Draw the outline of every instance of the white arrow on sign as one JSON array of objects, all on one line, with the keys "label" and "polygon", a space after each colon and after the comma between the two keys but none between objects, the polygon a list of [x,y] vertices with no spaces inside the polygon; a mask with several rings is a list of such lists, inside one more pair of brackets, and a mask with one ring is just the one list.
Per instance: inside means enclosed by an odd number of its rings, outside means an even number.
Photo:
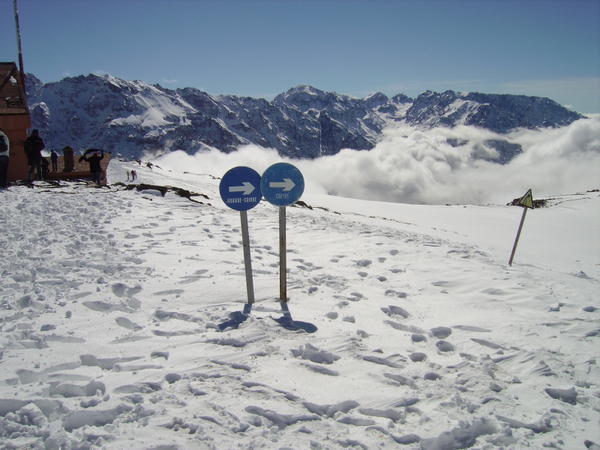
[{"label": "white arrow on sign", "polygon": [[245,195],[249,195],[251,193],[255,190],[255,188],[250,182],[244,181],[241,186],[230,186],[229,188],[229,192],[233,193],[234,192],[242,192],[244,196]]},{"label": "white arrow on sign", "polygon": [[290,179],[289,178],[285,178],[284,177],[283,182],[269,182],[269,187],[274,188],[283,188],[283,191],[286,192],[290,191],[296,186],[294,182]]}]

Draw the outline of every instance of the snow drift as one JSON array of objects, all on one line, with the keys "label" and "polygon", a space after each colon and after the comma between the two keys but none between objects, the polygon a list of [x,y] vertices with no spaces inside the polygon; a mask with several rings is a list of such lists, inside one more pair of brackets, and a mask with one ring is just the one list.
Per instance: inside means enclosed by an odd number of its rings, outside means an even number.
[{"label": "snow drift", "polygon": [[[171,449],[208,448],[405,448],[409,449],[508,448],[592,448],[599,443],[600,401],[598,343],[600,336],[598,211],[600,199],[598,192],[555,197],[551,206],[529,214],[513,268],[505,265],[520,213],[519,208],[495,205],[426,206],[363,201],[308,193],[302,199],[313,208],[288,207],[288,290],[293,317],[316,325],[317,333],[292,332],[279,326],[277,228],[277,208],[263,202],[248,212],[257,303],[250,318],[235,329],[217,330],[246,301],[239,214],[225,207],[218,197],[218,178],[229,165],[258,154],[266,165],[273,154],[248,148],[231,157],[211,153],[186,160],[185,171],[111,160],[108,189],[73,183],[14,186],[0,194],[0,434],[2,448],[68,449],[91,448]],[[206,195],[199,204],[169,192],[125,190],[126,171],[136,168],[141,183],[176,186]]]}]

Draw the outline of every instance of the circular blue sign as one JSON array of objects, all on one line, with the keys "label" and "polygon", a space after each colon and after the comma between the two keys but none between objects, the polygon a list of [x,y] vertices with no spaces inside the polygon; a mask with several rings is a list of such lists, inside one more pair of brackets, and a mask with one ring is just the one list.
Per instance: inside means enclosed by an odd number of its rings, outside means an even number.
[{"label": "circular blue sign", "polygon": [[277,206],[285,206],[296,202],[301,196],[304,190],[304,179],[300,171],[294,165],[287,163],[276,163],[268,168],[263,174],[261,180],[261,191],[267,201]]},{"label": "circular blue sign", "polygon": [[220,183],[219,188],[221,197],[226,205],[234,210],[241,211],[249,210],[258,204],[262,198],[260,186],[261,177],[256,171],[248,167],[243,166],[239,166],[229,170],[223,177]]}]

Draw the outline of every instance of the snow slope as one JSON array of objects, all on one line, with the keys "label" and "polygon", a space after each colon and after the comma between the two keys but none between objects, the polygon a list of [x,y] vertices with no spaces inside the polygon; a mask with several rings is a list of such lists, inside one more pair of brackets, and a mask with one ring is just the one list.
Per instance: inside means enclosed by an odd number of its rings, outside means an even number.
[{"label": "snow slope", "polygon": [[[16,186],[0,193],[0,282],[0,440],[2,448],[129,448],[133,449],[246,448],[421,448],[426,449],[551,447],[569,449],[600,445],[599,318],[600,244],[598,240],[600,193],[558,197],[550,208],[529,211],[513,267],[506,265],[522,209],[503,206],[423,206],[361,201],[321,195],[304,195],[309,208],[288,208],[288,287],[292,317],[318,327],[316,333],[286,330],[278,325],[278,210],[265,202],[248,212],[257,303],[250,318],[235,329],[217,330],[246,300],[239,213],[225,207],[218,196],[218,174],[186,173],[113,160],[109,169],[110,188],[99,189],[83,184]],[[163,198],[156,190],[125,190],[125,172],[135,167],[142,183],[175,186],[204,194],[191,201],[169,191]]]}]

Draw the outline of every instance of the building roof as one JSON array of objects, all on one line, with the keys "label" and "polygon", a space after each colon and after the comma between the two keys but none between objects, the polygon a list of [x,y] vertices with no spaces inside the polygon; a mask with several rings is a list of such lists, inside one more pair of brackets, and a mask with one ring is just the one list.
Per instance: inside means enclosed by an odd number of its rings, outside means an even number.
[{"label": "building roof", "polygon": [[25,97],[20,82],[19,70],[14,62],[0,62],[0,115],[11,114],[19,114],[28,113]]}]

